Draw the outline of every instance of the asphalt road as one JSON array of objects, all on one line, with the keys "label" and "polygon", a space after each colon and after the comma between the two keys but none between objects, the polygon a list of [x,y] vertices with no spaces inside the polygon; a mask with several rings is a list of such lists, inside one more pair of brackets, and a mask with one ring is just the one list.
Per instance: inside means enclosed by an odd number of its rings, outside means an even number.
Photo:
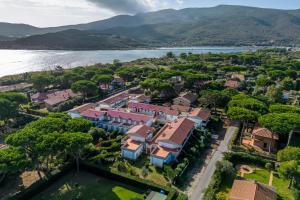
[{"label": "asphalt road", "polygon": [[205,191],[209,184],[216,168],[216,164],[217,162],[222,160],[223,158],[223,153],[228,151],[228,146],[233,136],[236,129],[238,129],[238,128],[234,126],[229,126],[231,127],[228,127],[224,138],[217,150],[215,151],[210,160],[208,163],[207,167],[204,169],[202,174],[199,178],[199,183],[198,181],[197,185],[192,193],[189,198],[189,200],[201,200],[203,196]]}]

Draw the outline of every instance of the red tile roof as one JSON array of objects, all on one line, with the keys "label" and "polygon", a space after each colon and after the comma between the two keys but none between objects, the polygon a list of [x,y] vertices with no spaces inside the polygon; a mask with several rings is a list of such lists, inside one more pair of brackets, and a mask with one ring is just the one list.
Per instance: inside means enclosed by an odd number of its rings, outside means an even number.
[{"label": "red tile roof", "polygon": [[160,141],[170,141],[176,144],[181,145],[187,137],[194,126],[194,122],[186,118],[182,118],[172,122],[166,123],[162,129],[158,132],[155,138],[155,143],[157,143]]},{"label": "red tile roof", "polygon": [[184,98],[188,100],[192,103],[197,100],[197,94],[195,94],[191,92],[183,92],[185,93],[181,93],[179,96]]},{"label": "red tile roof", "polygon": [[230,80],[226,81],[226,82],[224,86],[227,87],[231,88],[235,88],[235,89],[240,87],[240,82],[238,81],[233,80]]},{"label": "red tile roof", "polygon": [[138,135],[144,138],[146,138],[151,132],[152,134],[154,130],[155,129],[146,125],[138,125],[133,127],[126,133],[129,135]]},{"label": "red tile roof", "polygon": [[267,186],[260,183],[254,181],[242,180],[235,180],[232,188],[229,195],[229,200],[275,200],[277,199],[277,195],[273,188]]},{"label": "red tile roof", "polygon": [[119,93],[110,97],[99,102],[98,103],[98,104],[103,103],[105,103],[109,105],[113,104],[120,100],[125,99],[127,99],[129,96],[130,95],[126,92],[123,92]]},{"label": "red tile roof", "polygon": [[82,118],[83,117],[95,119],[99,118],[99,117],[104,115],[105,114],[107,113],[104,111],[98,111],[93,109],[89,109],[84,111],[81,113]]},{"label": "red tile roof", "polygon": [[96,106],[96,104],[92,103],[86,103],[88,104],[84,104],[80,106],[74,108],[68,111],[71,112],[75,112],[82,113],[82,112],[87,110],[90,109],[94,109]]},{"label": "red tile roof", "polygon": [[67,89],[67,90],[58,91],[50,93],[47,94],[47,99],[43,101],[46,101],[44,102],[50,105],[56,105],[60,103],[64,102],[72,98],[80,95],[81,94],[74,93],[71,89]]},{"label": "red tile roof", "polygon": [[133,102],[129,102],[128,107],[131,108],[141,109],[154,111],[157,112],[161,112],[165,113],[169,115],[177,116],[179,114],[178,111],[174,110],[170,110],[172,109],[170,107],[160,106],[150,104],[138,103]]},{"label": "red tile roof", "polygon": [[201,119],[205,121],[209,120],[209,119],[211,116],[211,111],[209,109],[201,108],[196,108],[194,109],[193,109],[189,116],[196,116],[201,118]]},{"label": "red tile roof", "polygon": [[180,112],[189,112],[191,108],[187,106],[177,105],[172,105],[171,108],[172,110],[176,110]]},{"label": "red tile roof", "polygon": [[127,142],[121,147],[132,151],[136,151],[141,145],[141,142],[132,140],[129,138],[125,141]]},{"label": "red tile roof", "polygon": [[255,128],[253,132],[253,135],[258,136],[265,137],[263,138],[268,138],[272,139],[273,138],[274,140],[278,140],[279,139],[277,134],[276,133],[272,134],[273,133],[269,130],[265,128]]},{"label": "red tile roof", "polygon": [[126,119],[128,119],[139,122],[146,122],[152,119],[153,119],[153,117],[141,114],[131,113],[127,112],[123,112],[115,110],[108,110],[107,114],[111,117]]},{"label": "red tile roof", "polygon": [[157,145],[151,153],[151,155],[162,158],[164,158],[164,159],[168,157],[168,156],[171,152],[167,149],[159,146]]}]

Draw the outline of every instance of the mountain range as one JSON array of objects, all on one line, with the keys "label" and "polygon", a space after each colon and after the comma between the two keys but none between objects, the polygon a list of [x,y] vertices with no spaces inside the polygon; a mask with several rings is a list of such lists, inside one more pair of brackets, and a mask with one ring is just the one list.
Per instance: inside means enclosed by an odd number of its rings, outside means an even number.
[{"label": "mountain range", "polygon": [[146,13],[141,13],[133,16],[129,15],[120,15],[107,19],[84,24],[45,28],[40,28],[23,24],[18,24],[0,23],[0,48],[15,49],[70,49],[75,50],[86,49],[122,49],[141,48],[183,46],[216,45],[220,46],[237,45],[267,45],[300,46],[300,10],[284,10],[237,6],[220,5],[215,7],[207,8],[188,8],[180,10],[176,10],[170,9]]}]

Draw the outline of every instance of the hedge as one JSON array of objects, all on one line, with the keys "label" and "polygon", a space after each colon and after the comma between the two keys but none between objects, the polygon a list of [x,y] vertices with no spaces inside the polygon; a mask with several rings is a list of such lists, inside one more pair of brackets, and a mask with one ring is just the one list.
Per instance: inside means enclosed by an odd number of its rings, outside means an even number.
[{"label": "hedge", "polygon": [[229,153],[225,153],[225,159],[230,161],[231,162],[236,165],[237,164],[252,164],[264,167],[266,164],[267,163],[274,163],[274,161],[262,158],[262,157],[256,155],[252,155],[248,153],[244,152],[231,152]]}]

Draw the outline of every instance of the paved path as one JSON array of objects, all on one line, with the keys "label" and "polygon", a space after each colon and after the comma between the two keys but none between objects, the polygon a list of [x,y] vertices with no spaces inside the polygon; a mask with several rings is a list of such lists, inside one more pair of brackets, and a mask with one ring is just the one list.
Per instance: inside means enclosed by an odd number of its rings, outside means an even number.
[{"label": "paved path", "polygon": [[216,164],[217,162],[222,160],[223,156],[223,153],[228,151],[228,146],[233,136],[236,129],[239,129],[235,126],[231,126],[227,128],[226,134],[224,139],[220,144],[220,145],[217,150],[216,150],[212,156],[212,157],[208,163],[207,167],[204,169],[199,177],[199,180],[191,195],[189,196],[189,200],[201,200],[203,196],[205,191],[209,184],[216,168]]}]

